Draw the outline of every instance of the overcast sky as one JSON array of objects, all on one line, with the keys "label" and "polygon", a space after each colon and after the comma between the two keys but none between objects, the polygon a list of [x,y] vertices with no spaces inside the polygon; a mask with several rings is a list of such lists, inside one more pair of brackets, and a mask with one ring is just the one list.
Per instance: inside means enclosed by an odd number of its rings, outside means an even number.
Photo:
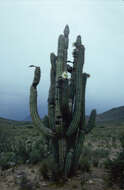
[{"label": "overcast sky", "polygon": [[124,1],[118,0],[0,0],[0,117],[4,117],[14,119],[24,119],[29,113],[29,91],[33,76],[33,69],[27,67],[32,64],[41,66],[42,78],[38,88],[38,98],[39,104],[46,102],[48,93],[49,85],[50,60],[49,56],[51,52],[57,52],[57,43],[58,37],[63,31],[65,25],[68,24],[70,28],[69,57],[68,59],[72,59],[72,51],[73,49],[72,44],[75,40],[77,35],[82,35],[82,41],[86,49],[85,62],[84,71],[90,74],[91,76],[88,80],[86,94],[86,110],[88,115],[91,109],[96,108],[98,113],[102,112],[114,107],[124,105]]}]

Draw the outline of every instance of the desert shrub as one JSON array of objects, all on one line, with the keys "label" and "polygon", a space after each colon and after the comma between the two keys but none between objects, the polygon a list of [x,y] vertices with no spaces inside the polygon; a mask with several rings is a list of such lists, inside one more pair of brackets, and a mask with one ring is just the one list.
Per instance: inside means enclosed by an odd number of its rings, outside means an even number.
[{"label": "desert shrub", "polygon": [[111,158],[108,158],[103,162],[104,166],[105,169],[109,169],[109,167],[111,164],[112,160],[109,159]]},{"label": "desert shrub", "polygon": [[16,148],[13,150],[15,151],[16,157],[16,162],[19,164],[23,164],[28,163],[35,164],[40,161],[44,159],[44,158],[48,156],[48,148],[47,144],[45,144],[43,140],[41,140],[43,139],[39,137],[35,137],[31,139],[30,138],[26,139],[18,140],[17,138],[16,143],[17,144],[12,146]]},{"label": "desert shrub", "polygon": [[86,172],[90,172],[91,170],[91,163],[88,157],[84,156],[86,157],[81,157],[79,161],[79,168],[83,173]]},{"label": "desert shrub", "polygon": [[[27,137],[22,134],[22,133],[12,138],[9,137],[9,132],[8,134],[6,130],[6,133],[4,133],[0,134],[0,154],[7,153],[8,155],[11,151],[12,152],[15,154],[15,158],[14,162],[16,162],[16,164],[22,164],[29,163],[34,164],[40,161],[41,161],[47,157],[50,153],[48,149],[48,142],[45,141],[47,140],[41,137],[43,136],[36,136],[36,134],[35,132],[35,136],[29,136]],[[1,159],[1,165],[5,164],[4,163],[4,162],[7,163],[6,159],[0,158]],[[27,130],[28,129],[23,130],[23,133],[27,133],[26,132],[25,130]],[[48,122],[47,119],[48,118],[45,118],[45,122]],[[16,132],[18,132],[17,130]],[[7,165],[6,163],[5,165]]]},{"label": "desert shrub", "polygon": [[106,166],[108,173],[108,185],[112,185],[116,183],[118,186],[119,184],[119,187],[123,189],[124,187],[124,181],[123,183],[124,177],[124,159],[122,160],[119,159],[121,158],[117,158],[117,159],[109,161],[111,160],[109,160],[107,164],[106,162]]},{"label": "desert shrub", "polygon": [[48,167],[50,171],[51,175],[50,179],[53,181],[58,181],[60,178],[61,172],[60,172],[57,164],[52,157],[49,157],[48,162]]},{"label": "desert shrub", "polygon": [[120,137],[120,140],[123,151],[121,152],[124,152],[124,135],[123,133]]},{"label": "desert shrub", "polygon": [[91,146],[84,146],[82,150],[82,152],[81,156],[84,157],[88,157],[88,158],[92,156],[92,150]]},{"label": "desert shrub", "polygon": [[109,153],[109,150],[106,150],[102,148],[98,148],[100,149],[97,149],[93,151],[92,152],[92,157],[96,158],[100,158],[98,159],[103,158],[104,158],[108,157]]},{"label": "desert shrub", "polygon": [[17,145],[16,154],[16,158],[18,163],[22,164],[26,162],[27,159],[28,161],[29,155],[26,149],[25,142],[26,141],[19,141]]},{"label": "desert shrub", "polygon": [[29,161],[31,164],[35,164],[43,160],[48,157],[49,153],[50,154],[48,150],[48,145],[43,142],[41,138],[38,138],[38,139],[33,142],[32,141],[31,150],[29,154]]},{"label": "desert shrub", "polygon": [[49,154],[48,145],[40,138],[36,139],[35,139],[33,143],[32,141],[32,151],[36,150],[40,151],[41,157],[42,159],[43,157],[43,159],[48,157]]},{"label": "desert shrub", "polygon": [[34,151],[33,149],[29,155],[29,163],[34,164],[39,163],[37,162],[42,161],[40,160],[44,158],[41,157],[41,153],[40,150],[36,149],[34,149]]},{"label": "desert shrub", "polygon": [[108,159],[104,164],[106,169],[107,169],[108,175],[108,184],[111,185],[115,184],[116,183],[120,188],[124,189],[124,139],[123,141],[124,136],[124,135],[120,137],[122,138],[120,139],[122,147],[122,151],[119,153],[118,154],[117,158],[116,158],[113,160]]},{"label": "desert shrub", "polygon": [[49,170],[47,160],[43,160],[41,163],[39,170],[39,171],[43,178],[48,180],[49,178]]},{"label": "desert shrub", "polygon": [[11,166],[16,164],[16,157],[15,153],[11,152],[6,152],[8,153],[1,153],[0,156],[0,165],[3,171],[4,170],[10,168]]},{"label": "desert shrub", "polygon": [[99,165],[99,161],[104,158],[107,158],[109,154],[109,150],[104,150],[106,149],[102,148],[101,147],[94,150],[93,150],[91,146],[84,146],[82,151],[81,158],[81,159],[88,160],[89,163],[95,167],[98,167]]},{"label": "desert shrub", "polygon": [[47,157],[49,158],[44,159],[41,163],[39,171],[42,176],[43,176],[43,178],[48,180],[57,181],[59,180],[59,176],[60,172],[59,174],[59,169],[52,156]]},{"label": "desert shrub", "polygon": [[94,167],[98,167],[99,163],[99,159],[97,158],[98,159],[94,159],[96,158],[92,159],[92,164]]}]

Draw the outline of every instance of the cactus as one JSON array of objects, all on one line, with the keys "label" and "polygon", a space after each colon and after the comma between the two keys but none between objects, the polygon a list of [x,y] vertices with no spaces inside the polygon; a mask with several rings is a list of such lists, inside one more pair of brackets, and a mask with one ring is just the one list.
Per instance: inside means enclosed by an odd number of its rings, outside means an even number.
[{"label": "cactus", "polygon": [[[87,79],[90,75],[86,73],[83,73],[83,69],[85,53],[85,48],[81,41],[81,36],[78,36],[74,45],[73,57],[73,61],[68,61],[67,57],[68,57],[69,31],[68,25],[67,24],[64,30],[64,34],[59,36],[58,43],[58,47],[57,56],[52,52],[50,56],[51,63],[50,84],[48,100],[48,123],[49,124],[45,125],[40,118],[37,109],[37,86],[40,81],[40,67],[31,65],[31,67],[35,67],[34,79],[30,89],[30,112],[34,125],[39,128],[42,134],[49,138],[50,148],[54,159],[58,166],[60,172],[64,177],[68,177],[69,175],[77,170],[79,165],[79,160],[83,146],[83,143],[85,139],[85,135],[89,133],[95,125],[96,110],[92,110],[88,123],[86,125],[85,118],[85,95],[86,83]],[[68,78],[68,71],[70,74],[70,78]],[[71,66],[67,63],[72,63],[73,65]]]}]

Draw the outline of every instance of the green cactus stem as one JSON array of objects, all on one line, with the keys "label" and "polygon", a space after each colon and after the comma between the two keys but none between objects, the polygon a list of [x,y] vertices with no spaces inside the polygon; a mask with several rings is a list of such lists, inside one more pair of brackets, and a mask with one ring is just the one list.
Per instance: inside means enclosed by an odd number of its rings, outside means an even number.
[{"label": "green cactus stem", "polygon": [[72,162],[74,150],[72,149],[70,149],[70,150],[67,154],[65,165],[65,177],[69,177],[68,176],[70,172]]},{"label": "green cactus stem", "polygon": [[83,130],[79,130],[76,140],[75,147],[73,164],[73,170],[79,169],[78,168],[78,164],[79,160],[82,150],[83,145],[85,138],[85,134]]},{"label": "green cactus stem", "polygon": [[67,71],[67,62],[68,52],[69,40],[68,35],[69,37],[69,27],[70,26],[66,25],[64,31],[65,44],[64,49],[64,71]]},{"label": "green cactus stem", "polygon": [[75,90],[76,88],[75,101],[75,105],[73,117],[72,121],[70,125],[66,134],[68,136],[72,135],[75,132],[78,127],[81,117],[81,108],[82,104],[81,106],[82,94],[82,72],[84,61],[84,48],[82,44],[81,43],[81,37],[79,36],[78,35],[77,40],[75,44],[76,44],[76,72],[75,70],[76,74],[76,82],[75,84],[76,86]]},{"label": "green cactus stem", "polygon": [[55,118],[55,88],[56,72],[56,57],[54,53],[51,53],[51,57],[50,55],[51,61],[51,66],[50,81],[50,87],[49,91],[48,104],[48,113],[50,128],[53,129],[55,128],[54,122],[55,120],[54,116]]},{"label": "green cactus stem", "polygon": [[91,76],[90,75],[86,73],[83,73],[82,76],[82,99],[81,103],[82,107],[81,109],[82,117],[81,115],[82,119],[80,121],[79,127],[80,126],[79,128],[82,129],[84,127],[85,129],[85,100],[86,86],[87,79]]},{"label": "green cactus stem", "polygon": [[85,128],[85,133],[87,134],[96,126],[95,122],[96,114],[96,110],[94,110],[96,109],[92,110],[89,118],[88,123]]}]

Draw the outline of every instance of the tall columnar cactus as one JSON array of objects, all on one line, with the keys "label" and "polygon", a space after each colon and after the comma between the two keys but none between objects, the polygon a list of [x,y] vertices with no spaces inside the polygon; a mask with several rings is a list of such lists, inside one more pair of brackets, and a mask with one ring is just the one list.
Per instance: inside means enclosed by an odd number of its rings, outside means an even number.
[{"label": "tall columnar cactus", "polygon": [[[59,36],[58,43],[58,49],[57,56],[52,52],[50,58],[51,62],[50,85],[48,101],[48,110],[49,126],[45,126],[40,118],[38,114],[37,107],[37,86],[40,80],[40,67],[34,66],[35,70],[34,79],[30,89],[30,111],[33,123],[39,128],[42,134],[49,138],[50,142],[51,151],[60,171],[63,176],[67,177],[78,168],[79,160],[83,146],[84,139],[86,134],[90,132],[95,125],[96,110],[92,110],[88,123],[86,125],[85,118],[85,91],[87,78],[91,75],[83,73],[83,69],[85,53],[85,49],[81,41],[81,36],[78,36],[74,45],[75,47],[73,53],[73,61],[69,61],[67,60],[68,55],[67,50],[68,52],[69,34],[69,28],[67,24],[64,30],[64,34]],[[68,63],[70,62],[73,64],[71,67]],[[70,74],[70,78],[68,78],[68,71]]]}]

